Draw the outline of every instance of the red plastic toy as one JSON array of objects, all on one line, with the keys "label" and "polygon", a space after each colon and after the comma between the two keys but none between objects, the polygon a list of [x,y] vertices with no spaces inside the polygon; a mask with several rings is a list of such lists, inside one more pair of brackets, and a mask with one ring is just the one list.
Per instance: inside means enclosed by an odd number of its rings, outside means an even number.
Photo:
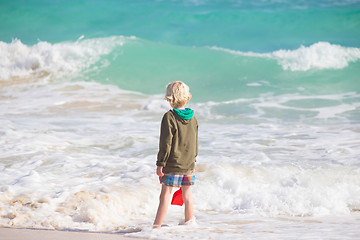
[{"label": "red plastic toy", "polygon": [[173,195],[173,197],[171,203],[173,205],[177,205],[182,206],[184,202],[183,201],[182,194],[182,190],[180,187],[180,189],[176,191]]}]

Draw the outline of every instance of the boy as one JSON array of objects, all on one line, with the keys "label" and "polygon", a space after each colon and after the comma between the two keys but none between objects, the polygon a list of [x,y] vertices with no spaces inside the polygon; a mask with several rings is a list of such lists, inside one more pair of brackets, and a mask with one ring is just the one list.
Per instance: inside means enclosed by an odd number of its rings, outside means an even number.
[{"label": "boy", "polygon": [[188,86],[185,83],[178,81],[167,84],[165,98],[173,109],[164,114],[161,124],[159,150],[156,163],[157,167],[156,172],[160,179],[162,186],[159,205],[153,227],[160,228],[167,212],[173,186],[174,187],[181,187],[185,206],[185,225],[194,219],[193,210],[193,202],[191,185],[195,184],[195,163],[198,152],[198,122],[194,115],[194,111],[189,108],[184,108],[191,98]]}]

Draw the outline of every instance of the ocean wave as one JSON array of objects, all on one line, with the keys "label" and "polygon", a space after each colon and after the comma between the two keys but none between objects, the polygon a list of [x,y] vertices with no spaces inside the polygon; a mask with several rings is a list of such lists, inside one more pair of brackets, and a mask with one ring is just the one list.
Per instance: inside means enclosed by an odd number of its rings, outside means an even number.
[{"label": "ocean wave", "polygon": [[360,58],[360,48],[346,47],[325,42],[319,42],[307,47],[303,46],[294,50],[280,50],[269,53],[263,53],[245,52],[216,47],[211,48],[215,50],[219,50],[242,56],[268,58],[276,60],[281,65],[284,70],[297,71],[307,71],[313,69],[323,70],[324,69],[342,69],[348,66],[352,62],[357,62]]},{"label": "ocean wave", "polygon": [[84,39],[83,35],[75,42],[65,42],[52,44],[45,41],[40,41],[36,44],[32,46],[25,45],[19,39],[15,39],[10,43],[0,42],[0,80],[7,80],[13,77],[26,77],[32,74],[44,72],[51,74],[55,74],[59,76],[78,73],[87,69],[99,60],[101,56],[110,53],[115,46],[123,45],[127,39],[134,38],[121,36],[106,38]]}]

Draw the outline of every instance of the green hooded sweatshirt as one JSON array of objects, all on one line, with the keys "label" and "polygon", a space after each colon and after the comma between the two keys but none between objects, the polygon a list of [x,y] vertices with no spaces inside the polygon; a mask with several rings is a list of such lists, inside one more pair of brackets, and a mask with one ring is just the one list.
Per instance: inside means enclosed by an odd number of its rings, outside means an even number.
[{"label": "green hooded sweatshirt", "polygon": [[187,107],[185,110],[181,110],[173,109],[164,114],[161,125],[159,148],[156,165],[159,166],[163,166],[163,173],[168,174],[192,174],[194,173],[196,157],[198,153],[198,122],[194,115],[194,111]]}]

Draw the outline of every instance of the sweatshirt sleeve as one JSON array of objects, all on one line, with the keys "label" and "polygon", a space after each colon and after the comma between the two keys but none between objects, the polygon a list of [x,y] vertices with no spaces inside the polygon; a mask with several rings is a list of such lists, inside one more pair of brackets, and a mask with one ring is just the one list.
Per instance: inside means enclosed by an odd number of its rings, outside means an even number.
[{"label": "sweatshirt sleeve", "polygon": [[[199,156],[198,155],[198,123],[196,119],[196,153],[195,157]],[[195,161],[196,163],[196,158]]]},{"label": "sweatshirt sleeve", "polygon": [[163,118],[161,124],[160,136],[159,147],[159,152],[158,152],[156,165],[165,167],[168,159],[170,155],[172,143],[174,127],[174,124],[170,117],[170,111],[163,116]]}]

